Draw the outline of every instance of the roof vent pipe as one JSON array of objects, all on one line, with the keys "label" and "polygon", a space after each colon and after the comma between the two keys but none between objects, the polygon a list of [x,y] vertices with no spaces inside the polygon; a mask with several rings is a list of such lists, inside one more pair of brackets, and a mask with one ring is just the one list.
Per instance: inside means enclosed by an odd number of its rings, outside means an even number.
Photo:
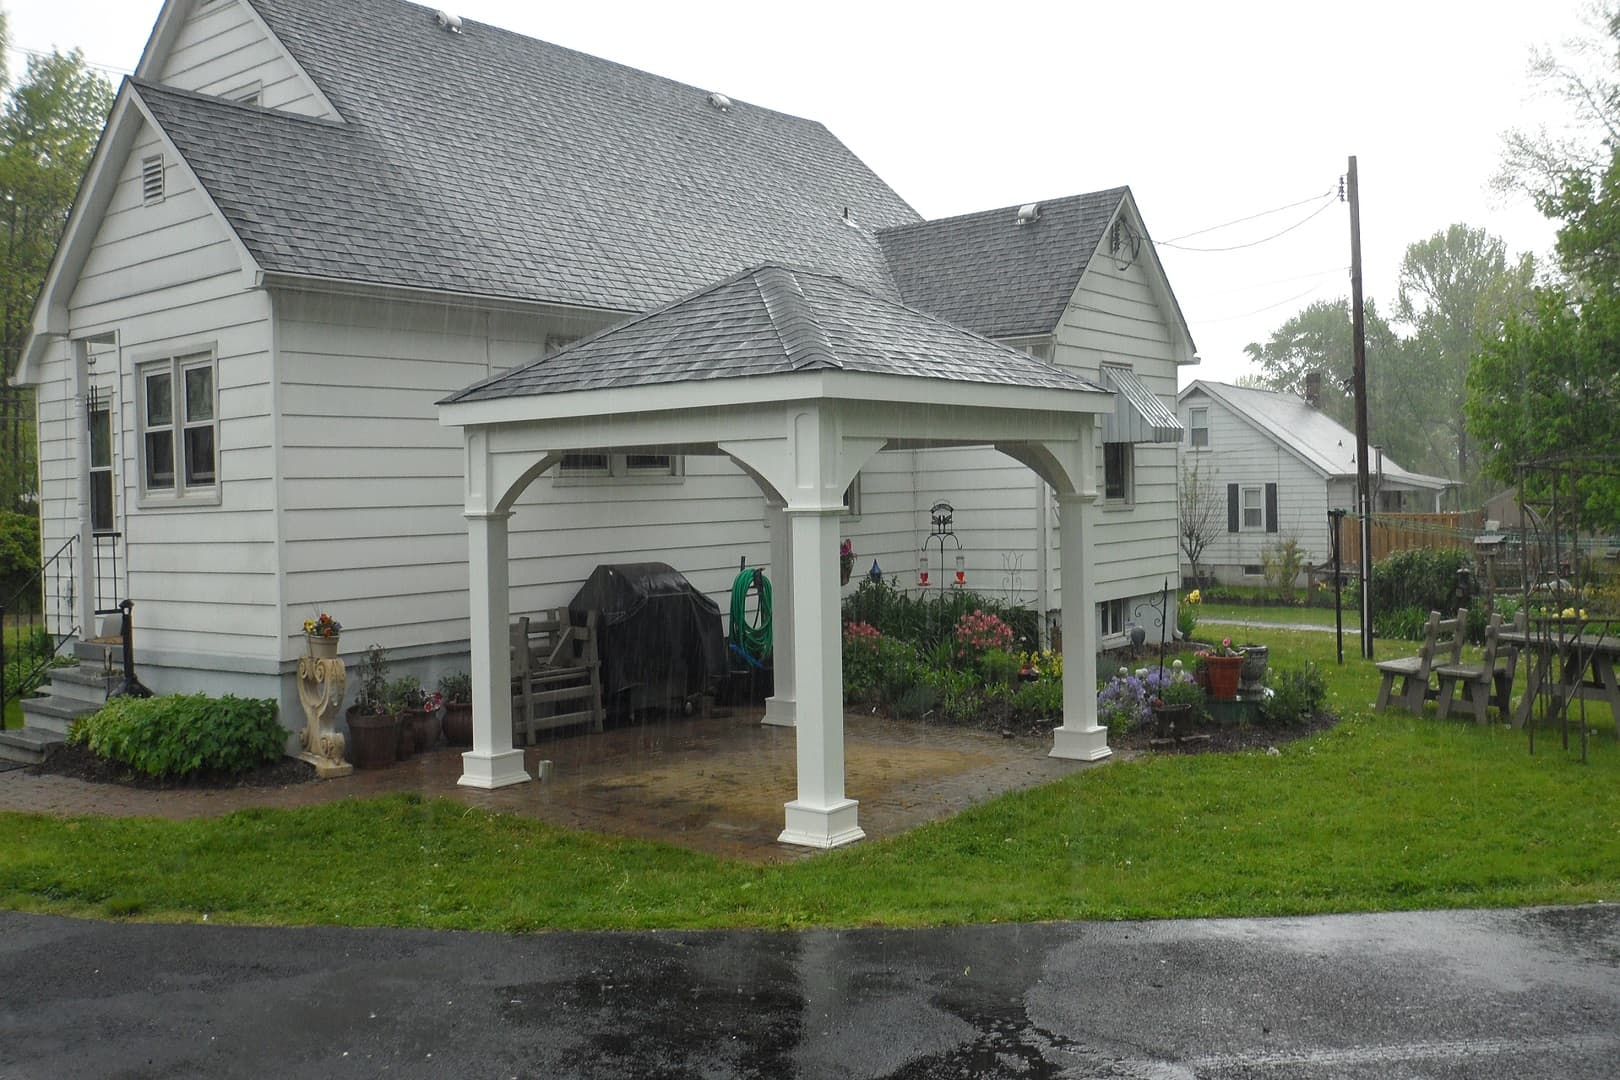
[{"label": "roof vent pipe", "polygon": [[462,21],[460,17],[449,13],[443,10],[437,10],[435,14],[440,27],[453,33],[462,33]]},{"label": "roof vent pipe", "polygon": [[707,98],[708,103],[715,108],[723,112],[728,112],[731,107],[731,100],[726,96],[717,92],[711,92]]},{"label": "roof vent pipe", "polygon": [[1040,219],[1039,203],[1031,203],[1020,206],[1017,212],[1017,224],[1022,225],[1032,224]]}]

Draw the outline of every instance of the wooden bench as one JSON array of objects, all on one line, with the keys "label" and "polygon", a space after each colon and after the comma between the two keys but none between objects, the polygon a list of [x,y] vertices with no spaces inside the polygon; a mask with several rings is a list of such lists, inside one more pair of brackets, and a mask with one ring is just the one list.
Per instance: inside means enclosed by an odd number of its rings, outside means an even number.
[{"label": "wooden bench", "polygon": [[[1493,615],[1487,628],[1481,662],[1474,664],[1451,662],[1435,665],[1434,674],[1439,683],[1438,714],[1441,719],[1448,717],[1459,688],[1463,704],[1468,706],[1478,724],[1487,723],[1487,706],[1495,704],[1501,716],[1506,717],[1510,711],[1512,686],[1518,660],[1518,646],[1502,641],[1503,629],[1500,615]],[[1522,635],[1525,622],[1522,611],[1515,619],[1512,630]]]},{"label": "wooden bench", "polygon": [[1375,708],[1382,711],[1390,706],[1395,679],[1403,680],[1397,701],[1400,708],[1421,715],[1424,702],[1438,693],[1430,687],[1431,674],[1438,656],[1441,663],[1459,663],[1462,638],[1466,632],[1466,609],[1460,609],[1454,619],[1442,619],[1439,612],[1431,612],[1425,628],[1425,638],[1418,655],[1377,662],[1375,666],[1383,675]]},{"label": "wooden bench", "polygon": [[572,626],[567,609],[552,609],[536,617],[519,617],[511,626],[512,709],[514,737],[521,737],[532,746],[537,731],[585,723],[593,733],[604,729],[596,613],[589,613],[585,626]]}]

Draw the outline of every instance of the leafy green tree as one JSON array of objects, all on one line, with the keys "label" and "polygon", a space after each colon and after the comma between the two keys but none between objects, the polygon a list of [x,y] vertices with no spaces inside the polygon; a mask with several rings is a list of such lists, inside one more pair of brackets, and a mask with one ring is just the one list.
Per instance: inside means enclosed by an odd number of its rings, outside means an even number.
[{"label": "leafy green tree", "polygon": [[[31,57],[23,78],[12,87],[0,115],[0,355],[7,384],[15,371],[30,330],[35,301],[112,102],[114,94],[108,82],[86,66],[80,52]],[[0,506],[19,506],[37,490],[30,392],[8,387],[0,405]]]},{"label": "leafy green tree", "polygon": [[[1349,299],[1313,302],[1279,327],[1265,344],[1252,343],[1244,350],[1258,368],[1262,387],[1304,396],[1306,376],[1313,371],[1321,372],[1320,399],[1322,412],[1348,429],[1354,430],[1354,404],[1350,393],[1353,371],[1353,349]],[[1406,393],[1407,367],[1404,342],[1368,299],[1365,306],[1366,322],[1370,444],[1383,446],[1390,457],[1409,469],[1432,472],[1443,451],[1434,441],[1421,404]]]},{"label": "leafy green tree", "polygon": [[1483,343],[1499,339],[1507,318],[1530,307],[1535,270],[1534,259],[1528,254],[1510,261],[1504,242],[1481,229],[1455,224],[1408,246],[1400,268],[1397,319],[1412,327],[1400,380],[1400,397],[1420,406],[1430,420],[1424,427],[1430,448],[1423,461],[1444,465],[1443,474],[1463,483],[1467,497],[1482,498],[1481,477],[1469,435],[1465,410],[1468,372]]}]

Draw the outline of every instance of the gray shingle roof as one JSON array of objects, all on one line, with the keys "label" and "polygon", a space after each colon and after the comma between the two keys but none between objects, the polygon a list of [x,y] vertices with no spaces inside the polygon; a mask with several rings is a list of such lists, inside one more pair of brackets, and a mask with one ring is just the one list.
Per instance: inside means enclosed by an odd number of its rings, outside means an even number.
[{"label": "gray shingle roof", "polygon": [[[1354,434],[1295,394],[1250,388],[1197,379],[1179,393],[1178,402],[1195,393],[1201,392],[1218,401],[1300,455],[1304,459],[1327,476],[1341,477],[1357,475]],[[1452,483],[1446,478],[1410,472],[1386,455],[1383,459],[1383,479],[1426,488],[1442,488]]]},{"label": "gray shingle roof", "polygon": [[440,404],[577,391],[783,374],[828,369],[1057,390],[1102,390],[1065,369],[975,335],[838,278],[813,272],[770,265],[745,271],[649,315],[630,320],[544,358],[458,392]]},{"label": "gray shingle roof", "polygon": [[[139,91],[254,255],[269,270],[633,311],[648,310],[747,266],[774,260],[819,267],[893,294],[882,251],[868,230],[916,221],[916,213],[818,123],[734,101],[726,112],[710,105],[703,90],[469,20],[458,35],[440,29],[431,9],[395,0],[251,0],[254,7],[343,115],[335,126],[137,83]],[[845,206],[864,230],[843,223]]]},{"label": "gray shingle roof", "polygon": [[1122,187],[1040,203],[1040,220],[1020,226],[1015,207],[887,228],[877,234],[903,301],[986,336],[1007,337],[1052,333],[1107,225],[1129,189]]}]

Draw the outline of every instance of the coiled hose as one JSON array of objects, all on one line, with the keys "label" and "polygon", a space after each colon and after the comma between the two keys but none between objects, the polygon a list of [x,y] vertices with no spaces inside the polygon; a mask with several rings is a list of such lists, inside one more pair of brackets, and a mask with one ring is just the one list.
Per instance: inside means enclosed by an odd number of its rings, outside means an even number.
[{"label": "coiled hose", "polygon": [[[752,664],[759,667],[771,658],[773,646],[771,597],[771,584],[762,570],[745,568],[734,580],[731,593],[729,642]],[[750,624],[747,613],[747,601],[750,590],[757,590],[758,597],[754,622]]]}]

